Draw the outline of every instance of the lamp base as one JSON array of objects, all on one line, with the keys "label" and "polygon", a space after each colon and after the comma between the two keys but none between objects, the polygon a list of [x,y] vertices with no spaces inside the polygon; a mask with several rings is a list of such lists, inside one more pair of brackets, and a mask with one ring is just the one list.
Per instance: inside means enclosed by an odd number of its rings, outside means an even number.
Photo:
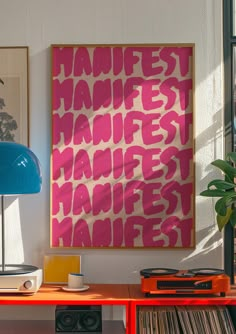
[{"label": "lamp base", "polygon": [[10,270],[1,271],[0,276],[0,294],[4,293],[8,293],[33,294],[38,291],[42,283],[42,269],[38,269],[37,267],[25,265],[21,266],[22,265],[7,265],[6,268]]}]

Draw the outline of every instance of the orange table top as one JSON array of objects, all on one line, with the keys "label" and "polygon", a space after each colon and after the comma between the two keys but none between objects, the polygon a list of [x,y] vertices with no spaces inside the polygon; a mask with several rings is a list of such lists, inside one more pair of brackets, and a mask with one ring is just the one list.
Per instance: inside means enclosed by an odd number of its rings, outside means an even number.
[{"label": "orange table top", "polygon": [[47,284],[40,287],[39,291],[32,295],[14,294],[0,294],[0,304],[43,304],[52,304],[77,304],[81,303],[86,304],[86,303],[91,304],[91,300],[95,304],[124,304],[129,301],[129,290],[127,284],[88,284],[90,288],[86,291],[76,292],[67,292],[62,289],[63,285]]},{"label": "orange table top", "polygon": [[15,304],[27,305],[36,304],[40,305],[85,304],[98,304],[123,305],[133,301],[136,305],[149,304],[163,305],[184,304],[223,304],[236,305],[236,285],[231,286],[231,291],[225,295],[227,297],[221,297],[217,295],[206,295],[202,296],[196,295],[188,295],[182,296],[173,294],[171,295],[158,295],[150,297],[145,297],[144,293],[142,293],[140,284],[88,284],[90,288],[86,291],[76,292],[67,292],[62,289],[63,285],[52,284],[43,284],[39,290],[39,291],[32,295],[14,294],[0,293],[0,305]]}]

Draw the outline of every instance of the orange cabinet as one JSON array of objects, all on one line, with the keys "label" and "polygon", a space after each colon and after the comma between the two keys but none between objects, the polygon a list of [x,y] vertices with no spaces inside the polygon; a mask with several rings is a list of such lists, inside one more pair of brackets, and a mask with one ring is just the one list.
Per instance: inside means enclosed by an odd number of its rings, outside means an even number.
[{"label": "orange cabinet", "polygon": [[[125,284],[89,284],[90,288],[86,291],[82,292],[64,292],[61,285],[43,285],[35,295],[22,295],[4,294],[0,295],[0,305],[22,305],[22,312],[24,312],[23,306],[26,305],[79,305],[117,305],[124,306],[125,310],[125,322],[116,320],[106,321],[103,322],[103,330],[102,334],[130,334],[129,311],[130,298],[129,297],[129,287]],[[41,333],[48,334],[55,334],[55,322],[46,320],[39,321],[29,319],[29,321],[21,320],[14,321],[13,319],[8,321],[0,321],[0,334],[4,334],[8,333],[13,334],[30,334],[32,333],[37,334]]]}]

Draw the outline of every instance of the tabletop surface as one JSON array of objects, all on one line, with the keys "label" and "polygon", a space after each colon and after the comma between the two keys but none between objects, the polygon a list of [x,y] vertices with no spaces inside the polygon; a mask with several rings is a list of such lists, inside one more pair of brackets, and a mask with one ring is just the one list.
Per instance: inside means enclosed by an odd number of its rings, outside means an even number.
[{"label": "tabletop surface", "polygon": [[57,303],[55,304],[66,302],[66,303],[71,302],[71,303],[78,302],[86,302],[91,303],[91,300],[96,301],[101,301],[113,304],[120,302],[121,303],[124,301],[128,301],[130,297],[129,294],[129,289],[127,284],[88,284],[89,289],[85,291],[67,292],[62,289],[63,285],[49,284],[43,284],[37,292],[31,295],[14,293],[4,293],[0,294],[0,304],[7,304],[16,303],[23,304],[34,304],[41,303],[50,304]]}]

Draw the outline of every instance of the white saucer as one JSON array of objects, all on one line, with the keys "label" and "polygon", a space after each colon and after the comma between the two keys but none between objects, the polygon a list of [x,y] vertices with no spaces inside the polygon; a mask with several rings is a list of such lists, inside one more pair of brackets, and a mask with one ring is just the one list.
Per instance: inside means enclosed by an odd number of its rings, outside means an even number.
[{"label": "white saucer", "polygon": [[72,292],[81,291],[85,291],[89,289],[89,286],[85,285],[83,287],[79,288],[69,288],[68,286],[64,286],[61,288],[65,291]]}]

